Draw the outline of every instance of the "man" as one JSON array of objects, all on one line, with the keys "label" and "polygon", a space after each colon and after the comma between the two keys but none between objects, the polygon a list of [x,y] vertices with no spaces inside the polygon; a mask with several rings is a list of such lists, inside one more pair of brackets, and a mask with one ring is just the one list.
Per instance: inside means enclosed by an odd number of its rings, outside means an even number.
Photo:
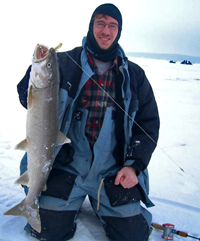
[{"label": "man", "polygon": [[[30,231],[33,236],[40,240],[57,241],[72,239],[76,229],[75,221],[86,195],[88,195],[94,211],[101,221],[109,240],[122,241],[147,241],[151,231],[151,214],[141,205],[141,201],[148,207],[154,206],[148,197],[148,178],[147,167],[157,143],[159,127],[159,119],[157,107],[153,92],[143,70],[135,64],[127,60],[123,50],[118,43],[122,28],[122,19],[120,11],[113,4],[103,4],[98,7],[92,15],[87,36],[83,41],[83,46],[68,52],[58,53],[61,80],[60,89],[60,99],[59,108],[60,128],[71,140],[71,144],[66,144],[56,149],[56,156],[53,168],[50,174],[47,184],[48,189],[40,196],[40,214],[42,225],[42,232],[38,233],[30,227]],[[27,89],[30,72],[30,67],[25,76],[19,84],[18,89],[21,103],[26,107]],[[21,172],[25,172],[27,159],[25,155],[21,163]],[[80,64],[82,69],[71,60],[72,58]]]}]

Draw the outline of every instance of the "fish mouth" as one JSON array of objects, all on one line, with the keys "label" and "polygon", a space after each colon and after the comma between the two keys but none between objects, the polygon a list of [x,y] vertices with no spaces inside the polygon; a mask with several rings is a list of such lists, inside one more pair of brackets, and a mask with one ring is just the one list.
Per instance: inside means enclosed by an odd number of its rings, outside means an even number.
[{"label": "fish mouth", "polygon": [[43,45],[38,44],[35,49],[33,57],[34,57],[34,62],[37,63],[41,62],[42,61],[49,55],[49,51],[48,47],[47,47]]}]

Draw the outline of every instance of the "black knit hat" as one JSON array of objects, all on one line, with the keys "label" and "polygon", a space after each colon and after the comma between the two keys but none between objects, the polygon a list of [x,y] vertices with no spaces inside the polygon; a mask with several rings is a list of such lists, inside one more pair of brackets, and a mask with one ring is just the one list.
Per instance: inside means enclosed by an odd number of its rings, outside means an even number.
[{"label": "black knit hat", "polygon": [[[106,61],[105,62],[110,60],[116,56],[118,48],[118,41],[121,35],[122,25],[122,18],[121,14],[119,10],[115,5],[111,4],[107,3],[109,4],[103,4],[97,7],[93,13],[90,21],[88,35],[87,33],[87,38],[86,47],[89,53],[96,58],[102,61]],[[94,36],[93,31],[93,25],[94,17],[98,14],[102,14],[107,15],[113,18],[118,21],[119,26],[118,33],[116,37],[116,38],[112,44],[109,49],[101,49],[98,44]]]},{"label": "black knit hat", "polygon": [[119,10],[115,5],[111,4],[105,4],[101,5],[95,9],[91,18],[91,21],[93,21],[94,16],[97,14],[104,14],[109,16],[113,18],[118,21],[119,26],[123,27],[122,26],[122,18],[121,14]]}]

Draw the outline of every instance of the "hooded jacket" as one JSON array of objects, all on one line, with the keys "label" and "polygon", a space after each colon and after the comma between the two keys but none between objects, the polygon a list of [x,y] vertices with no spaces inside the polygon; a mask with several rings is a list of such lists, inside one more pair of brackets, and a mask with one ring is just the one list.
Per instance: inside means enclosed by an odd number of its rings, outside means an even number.
[{"label": "hooded jacket", "polygon": [[[146,170],[152,154],[156,146],[159,133],[159,116],[156,102],[152,88],[143,70],[137,65],[128,60],[120,46],[118,54],[120,60],[119,63],[119,74],[116,80],[116,101],[120,107],[116,107],[115,128],[116,144],[112,152],[118,166],[131,166],[135,168],[137,172],[139,182],[148,195],[148,178]],[[84,49],[86,38],[83,41],[83,48],[79,47],[67,52],[61,52],[57,54],[59,59],[60,79],[59,108],[59,119],[60,129],[64,134],[68,135],[71,124],[77,113],[78,104],[80,100],[82,92],[82,88],[89,78],[94,74],[89,65],[85,49]],[[73,161],[73,154],[77,152],[68,144],[61,147],[57,147],[55,163],[60,163],[63,167],[69,162]],[[28,83],[30,75],[31,65],[25,75],[17,87],[21,104],[27,109],[27,95]],[[83,68],[81,70],[69,56],[71,56]]]}]

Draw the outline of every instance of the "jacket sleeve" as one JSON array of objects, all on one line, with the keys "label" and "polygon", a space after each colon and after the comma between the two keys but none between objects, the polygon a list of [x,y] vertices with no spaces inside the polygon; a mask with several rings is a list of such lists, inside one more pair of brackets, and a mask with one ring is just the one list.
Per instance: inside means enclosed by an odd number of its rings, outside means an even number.
[{"label": "jacket sleeve", "polygon": [[139,103],[139,107],[137,112],[135,118],[132,130],[132,138],[128,147],[127,151],[126,160],[135,160],[131,166],[135,168],[138,174],[147,167],[153,152],[156,147],[159,134],[159,129],[160,125],[158,109],[152,88],[143,70],[138,66],[137,67],[134,76],[137,76],[135,80],[130,79],[137,82],[137,96]]},{"label": "jacket sleeve", "polygon": [[17,89],[19,96],[20,103],[21,103],[23,107],[27,109],[27,103],[28,89],[30,74],[31,70],[31,66],[29,66],[29,68],[27,70],[25,75],[22,80],[18,83],[17,88]]}]

